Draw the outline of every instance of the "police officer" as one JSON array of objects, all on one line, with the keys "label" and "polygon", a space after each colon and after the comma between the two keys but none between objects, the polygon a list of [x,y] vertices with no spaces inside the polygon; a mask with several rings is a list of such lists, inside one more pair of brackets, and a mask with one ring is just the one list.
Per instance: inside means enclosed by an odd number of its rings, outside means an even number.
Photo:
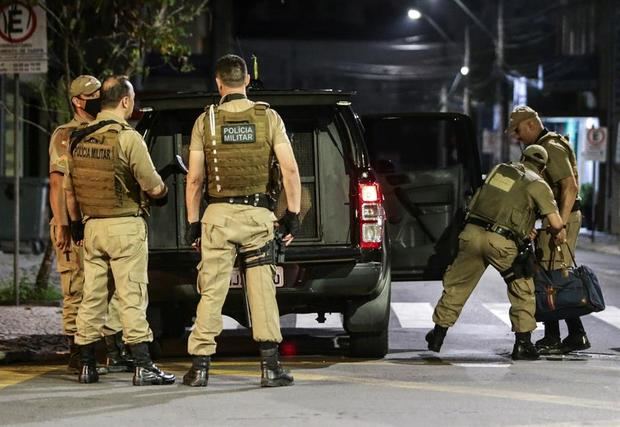
[{"label": "police officer", "polygon": [[102,110],[92,124],[73,133],[69,153],[69,171],[64,183],[71,222],[72,240],[84,242],[85,260],[85,282],[83,299],[77,318],[76,343],[81,346],[82,369],[78,380],[83,383],[98,382],[98,376],[95,368],[95,343],[100,337],[107,307],[107,287],[109,270],[113,274],[119,301],[124,344],[128,345],[135,360],[133,385],[173,384],[175,377],[160,370],[151,360],[148,347],[153,335],[146,318],[148,279],[147,275],[148,253],[147,226],[144,217],[148,212],[148,194],[155,204],[162,205],[167,201],[167,188],[154,167],[145,143],[139,134],[126,122],[133,112],[135,93],[127,76],[117,76],[106,79],[101,90],[101,102]]},{"label": "police officer", "polygon": [[[555,132],[551,132],[544,127],[536,111],[527,106],[516,106],[511,114],[510,121],[507,131],[527,146],[534,144],[544,147],[548,152],[549,160],[543,176],[552,190],[566,229],[561,231],[560,235],[566,239],[566,246],[557,246],[554,242],[553,236],[544,231],[538,236],[536,244],[541,264],[544,268],[557,269],[566,269],[573,264],[571,255],[566,251],[567,246],[574,255],[578,234],[581,226],[582,216],[580,209],[579,182],[575,155],[568,141],[563,137]],[[564,340],[560,341],[560,330],[558,321],[551,321],[545,322],[545,336],[535,344],[541,354],[557,354],[590,348],[590,344],[580,317],[566,319],[569,334]],[[543,221],[543,229],[548,225]]]},{"label": "police officer", "polygon": [[[81,75],[71,82],[69,93],[74,113],[73,119],[55,129],[50,140],[49,153],[50,205],[52,209],[53,217],[50,223],[50,234],[56,253],[57,269],[60,275],[63,295],[63,329],[70,347],[69,369],[73,372],[79,370],[79,351],[74,342],[74,336],[76,332],[76,318],[79,306],[82,300],[82,292],[84,284],[83,261],[83,248],[71,243],[65,196],[62,186],[63,178],[67,171],[66,156],[70,134],[79,127],[91,122],[100,110],[100,81],[89,75]],[[110,302],[107,320],[103,330],[108,355],[107,364],[110,371],[122,371],[130,368],[131,362],[120,340],[122,328],[118,314],[118,299],[115,294]]]},{"label": "police officer", "polygon": [[[187,241],[201,246],[201,261],[198,267],[198,286],[201,296],[197,309],[195,323],[188,342],[188,353],[193,356],[192,366],[183,379],[183,383],[190,386],[207,386],[210,355],[216,352],[216,338],[222,330],[221,312],[228,290],[234,262],[238,255],[245,271],[247,296],[250,311],[253,337],[259,344],[261,359],[261,386],[285,386],[293,383],[293,377],[281,367],[278,355],[278,344],[282,339],[274,285],[275,263],[270,250],[274,240],[274,224],[276,220],[268,196],[270,163],[274,154],[280,164],[288,209],[278,223],[288,245],[299,230],[299,219],[301,186],[297,164],[282,119],[268,104],[247,100],[245,89],[250,80],[245,61],[236,55],[226,55],[217,61],[215,74],[218,91],[222,97],[218,105],[211,105],[196,120],[192,132],[186,195],[188,223]],[[207,183],[206,197],[208,205],[200,223],[199,214],[201,194],[206,173]]]},{"label": "police officer", "polygon": [[540,358],[531,341],[531,331],[536,329],[534,289],[531,273],[519,274],[520,265],[513,265],[520,247],[533,233],[537,213],[546,218],[559,241],[564,239],[559,233],[563,226],[552,192],[540,175],[547,162],[547,153],[541,146],[533,146],[525,149],[520,163],[500,163],[490,172],[483,185],[476,193],[471,201],[465,227],[459,236],[459,249],[456,259],[448,268],[443,278],[444,289],[433,314],[434,329],[426,335],[429,350],[439,352],[448,328],[455,323],[465,303],[489,264],[499,271],[508,285],[508,295],[511,305],[509,314],[516,339],[512,354],[513,360],[534,360]]}]

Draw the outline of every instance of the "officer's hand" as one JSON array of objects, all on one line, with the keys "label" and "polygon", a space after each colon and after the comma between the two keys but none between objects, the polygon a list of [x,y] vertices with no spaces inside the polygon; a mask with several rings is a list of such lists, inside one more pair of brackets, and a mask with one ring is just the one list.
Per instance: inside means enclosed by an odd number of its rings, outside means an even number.
[{"label": "officer's hand", "polygon": [[70,227],[71,231],[71,237],[74,243],[79,246],[82,246],[82,242],[84,238],[84,230],[85,224],[80,220],[76,221],[71,221]]},{"label": "officer's hand", "polygon": [[534,241],[536,239],[537,235],[538,234],[536,229],[534,228],[533,228],[528,235],[528,237],[530,241]]},{"label": "officer's hand", "polygon": [[287,209],[282,217],[278,221],[278,232],[284,236],[283,240],[287,246],[291,243],[293,239],[299,232],[300,226],[299,213],[295,213],[291,212]]},{"label": "officer's hand", "polygon": [[201,221],[197,221],[188,224],[185,235],[185,240],[187,244],[197,249],[199,249],[201,233]]},{"label": "officer's hand", "polygon": [[165,196],[160,198],[155,199],[153,198],[151,199],[152,203],[156,206],[161,207],[165,206],[168,202],[168,192],[166,192]]},{"label": "officer's hand", "polygon": [[563,228],[558,234],[554,236],[554,242],[556,245],[560,245],[565,243],[567,237],[566,228]]},{"label": "officer's hand", "polygon": [[70,226],[66,225],[55,226],[55,233],[56,247],[63,252],[67,252],[70,251],[71,245],[71,233]]}]

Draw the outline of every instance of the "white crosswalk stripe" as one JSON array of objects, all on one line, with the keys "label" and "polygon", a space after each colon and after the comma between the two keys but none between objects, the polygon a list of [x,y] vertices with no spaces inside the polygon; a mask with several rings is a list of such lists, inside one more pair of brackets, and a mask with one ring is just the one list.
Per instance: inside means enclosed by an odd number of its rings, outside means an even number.
[{"label": "white crosswalk stripe", "polygon": [[[434,326],[432,319],[433,305],[427,302],[395,302],[391,303],[392,312],[402,329],[428,329]],[[287,316],[294,316],[294,321],[292,318],[290,325],[294,324],[296,328],[317,329],[343,329],[341,313],[325,313],[326,321],[322,323],[317,322],[317,313],[306,313],[304,314],[292,314]],[[483,307],[491,313],[505,325],[511,326],[509,315],[510,303],[482,303]],[[620,308],[608,305],[604,311],[592,314],[597,320],[602,321],[620,330]],[[231,330],[244,328],[238,322],[227,316],[223,316],[223,329]],[[493,324],[479,324],[481,328],[492,328]],[[544,330],[543,324],[539,322],[536,330]],[[463,322],[457,322],[457,326]]]},{"label": "white crosswalk stripe", "polygon": [[434,324],[432,320],[433,306],[429,303],[392,303],[391,306],[402,328],[425,328],[423,329],[433,328]]},{"label": "white crosswalk stripe", "polygon": [[592,313],[593,316],[599,319],[620,329],[620,308],[613,306],[607,306],[605,310],[601,312],[597,313]]},{"label": "white crosswalk stripe", "polygon": [[[483,303],[482,305],[505,324],[511,327],[512,326],[509,315],[510,303]],[[544,328],[543,324],[540,321],[537,325],[536,330],[543,330]]]},{"label": "white crosswalk stripe", "polygon": [[242,327],[237,321],[230,317],[226,315],[222,316],[223,324],[223,329],[227,329],[228,330],[233,329],[237,329]]},{"label": "white crosswalk stripe", "polygon": [[318,314],[314,313],[306,313],[304,314],[297,314],[295,324],[297,329],[298,328],[343,328],[342,321],[340,313],[326,313],[325,315],[326,321],[323,323],[319,323],[316,319]]}]

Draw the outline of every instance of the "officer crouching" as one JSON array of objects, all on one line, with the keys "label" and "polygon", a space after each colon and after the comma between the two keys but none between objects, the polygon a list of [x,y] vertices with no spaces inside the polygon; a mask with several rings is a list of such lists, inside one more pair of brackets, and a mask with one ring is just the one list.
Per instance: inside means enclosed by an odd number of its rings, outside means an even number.
[{"label": "officer crouching", "polygon": [[[551,189],[541,176],[548,159],[547,151],[537,144],[526,148],[519,163],[500,163],[490,172],[483,185],[476,193],[471,201],[465,227],[459,236],[459,249],[456,259],[448,268],[443,278],[444,290],[434,310],[433,319],[436,327],[426,335],[429,350],[439,352],[448,328],[456,322],[465,303],[489,264],[498,270],[508,285],[508,296],[511,306],[509,313],[515,340],[512,356],[513,360],[536,360],[540,356],[531,341],[531,333],[536,327],[534,286],[532,277],[533,269],[525,268],[519,252],[527,246],[534,233],[534,225],[538,215],[547,218],[553,234],[557,235],[564,227]],[[525,261],[532,258],[525,256]]]},{"label": "officer crouching", "polygon": [[[274,155],[280,165],[287,206],[285,214],[278,222],[285,244],[289,244],[300,229],[299,220],[301,186],[297,164],[282,120],[278,114],[265,103],[251,101],[246,98],[245,89],[250,80],[244,60],[236,55],[226,55],[217,61],[215,74],[218,91],[222,97],[218,105],[211,105],[197,118],[192,132],[186,195],[188,222],[187,242],[201,248],[201,261],[198,267],[197,286],[201,295],[194,326],[188,341],[188,352],[192,357],[192,366],[183,378],[183,384],[190,386],[207,386],[210,357],[216,350],[216,338],[222,331],[222,307],[228,292],[232,270],[236,257],[240,257],[240,266],[245,272],[247,297],[253,337],[259,344],[261,360],[261,387],[287,386],[293,383],[293,377],[279,365],[278,345],[282,340],[274,280],[276,267],[273,252],[275,216],[271,209],[269,174]],[[206,198],[208,205],[200,223],[199,212],[202,188],[205,177],[205,159],[207,186]]]}]

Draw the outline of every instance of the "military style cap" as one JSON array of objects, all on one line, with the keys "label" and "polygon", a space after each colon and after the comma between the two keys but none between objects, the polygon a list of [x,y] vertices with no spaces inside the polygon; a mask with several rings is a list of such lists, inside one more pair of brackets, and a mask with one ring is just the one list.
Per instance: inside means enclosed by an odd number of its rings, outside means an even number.
[{"label": "military style cap", "polygon": [[528,106],[525,105],[515,106],[511,113],[508,127],[506,130],[506,134],[512,134],[516,129],[519,124],[526,120],[533,118],[537,118],[538,116],[537,112]]},{"label": "military style cap", "polygon": [[78,96],[83,94],[90,95],[101,87],[100,81],[96,78],[92,76],[88,75],[81,75],[74,79],[71,84],[69,93],[71,97]]},{"label": "military style cap", "polygon": [[522,159],[531,161],[535,163],[539,166],[542,167],[546,165],[548,160],[548,154],[546,150],[543,146],[536,144],[532,144],[525,148],[522,154]]}]

